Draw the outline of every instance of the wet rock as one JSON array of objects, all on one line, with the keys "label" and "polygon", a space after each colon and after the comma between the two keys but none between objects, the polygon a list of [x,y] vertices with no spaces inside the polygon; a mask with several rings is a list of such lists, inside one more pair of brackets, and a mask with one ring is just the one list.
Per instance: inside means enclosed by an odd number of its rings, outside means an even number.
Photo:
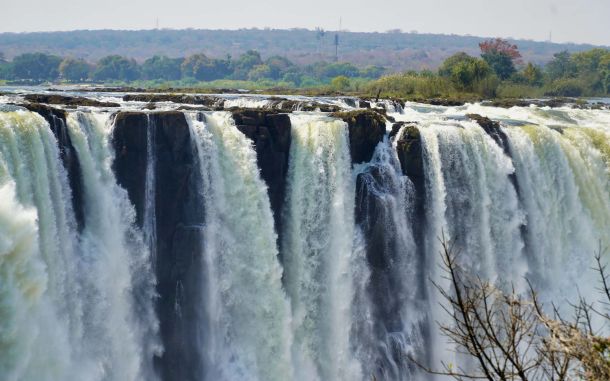
[{"label": "wet rock", "polygon": [[198,305],[201,289],[200,285],[202,264],[200,259],[202,237],[198,228],[203,225],[204,212],[197,156],[192,147],[189,127],[183,113],[175,111],[146,113],[142,112],[121,112],[116,115],[112,139],[116,155],[113,167],[118,183],[127,190],[130,199],[135,207],[138,225],[143,226],[145,209],[147,156],[147,136],[150,132],[154,157],[156,236],[155,266],[158,295],[157,310],[160,322],[160,332],[165,351],[157,361],[163,379],[195,380],[194,372],[201,367],[201,358],[197,354],[196,332],[198,319],[194,306]]},{"label": "wet rock", "polygon": [[212,109],[218,108],[223,109],[224,98],[218,98],[220,97],[199,95],[179,94],[173,94],[169,93],[165,94],[147,94],[127,94],[123,96],[123,101],[131,101],[151,103],[164,102],[171,102],[175,103],[199,105],[206,106]]},{"label": "wet rock", "polygon": [[289,115],[275,110],[236,108],[231,110],[236,127],[249,138],[253,141],[257,155],[257,162],[263,179],[267,185],[277,232],[281,231],[281,217],[286,185],[286,180],[291,139],[291,124]]},{"label": "wet rock", "polygon": [[36,103],[22,104],[22,106],[31,111],[40,114],[49,124],[51,130],[57,140],[59,150],[60,158],[68,176],[69,183],[72,193],[72,204],[78,228],[82,230],[84,223],[84,194],[82,174],[80,163],[78,157],[67,130],[66,119],[67,111]]},{"label": "wet rock", "polygon": [[330,115],[343,120],[348,124],[350,145],[350,152],[353,163],[360,163],[370,161],[378,143],[382,141],[385,134],[386,127],[385,122],[385,117],[378,112],[367,109],[359,110],[345,112],[337,112]]},{"label": "wet rock", "polygon": [[490,137],[492,137],[497,144],[502,148],[507,155],[510,156],[508,138],[504,131],[503,132],[501,128],[499,122],[490,119],[482,116],[478,114],[467,114],[466,116],[470,119],[478,123]]},{"label": "wet rock", "polygon": [[81,97],[75,97],[52,94],[28,94],[23,98],[29,102],[36,103],[53,104],[64,105],[72,107],[80,106],[99,107],[120,107],[119,103],[109,102],[103,102],[92,99]]}]

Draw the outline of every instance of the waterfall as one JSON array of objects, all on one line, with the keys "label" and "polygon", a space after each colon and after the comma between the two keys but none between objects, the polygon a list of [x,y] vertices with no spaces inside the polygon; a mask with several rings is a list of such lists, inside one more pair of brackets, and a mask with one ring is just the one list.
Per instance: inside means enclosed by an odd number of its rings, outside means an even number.
[{"label": "waterfall", "polygon": [[403,360],[406,355],[418,356],[423,344],[423,325],[426,319],[425,301],[422,286],[424,281],[419,271],[421,259],[418,255],[412,227],[414,195],[415,190],[412,182],[402,174],[395,147],[387,135],[383,142],[378,145],[371,161],[357,168],[356,214],[359,226],[368,238],[367,246],[368,258],[372,273],[368,285],[368,298],[367,303],[372,304],[370,316],[363,316],[364,319],[373,320],[373,332],[369,332],[371,343],[365,343],[366,332],[359,332],[361,345],[369,345],[366,355],[360,359],[366,370],[365,374],[370,374],[381,380],[400,380],[412,377],[412,370]]},{"label": "waterfall", "polygon": [[252,143],[235,127],[229,113],[204,114],[204,122],[200,121],[193,115],[188,115],[199,158],[203,196],[205,200],[205,224],[203,231],[204,276],[207,283],[203,303],[206,317],[203,322],[201,341],[206,363],[206,380],[282,380],[293,379],[295,375],[290,359],[290,349],[291,341],[289,304],[281,285],[282,271],[278,260],[277,237],[266,188],[260,176]]},{"label": "waterfall", "polygon": [[[2,180],[2,213],[16,212],[13,222],[1,226],[15,231],[11,236],[2,235],[3,253],[19,259],[2,265],[8,272],[2,275],[2,287],[11,298],[2,298],[3,304],[20,297],[25,299],[21,306],[9,306],[7,320],[14,323],[14,335],[20,335],[1,357],[7,360],[7,369],[0,369],[11,380],[125,380],[154,379],[150,361],[159,344],[154,341],[156,321],[152,309],[153,278],[148,270],[148,251],[144,249],[133,226],[133,210],[122,191],[115,185],[110,167],[112,156],[107,146],[105,124],[84,115],[70,115],[67,127],[82,166],[86,219],[82,233],[78,233],[70,200],[71,194],[66,173],[60,163],[58,147],[47,123],[40,116],[27,112],[0,113],[0,148],[5,175]],[[28,318],[18,322],[14,318],[28,310]],[[22,235],[28,231],[32,235],[26,240]]]},{"label": "waterfall", "polygon": [[[602,247],[607,247],[610,239],[608,235],[608,220],[610,216],[608,184],[608,169],[599,152],[592,145],[582,146],[580,139],[586,139],[587,132],[578,130],[566,131],[564,137],[560,132],[541,126],[526,126],[506,129],[513,154],[517,177],[521,191],[520,199],[527,216],[527,230],[528,276],[540,290],[544,300],[574,300],[579,291],[585,295],[595,295],[596,279],[590,270],[601,239]],[[591,274],[588,280],[583,279],[583,274]],[[577,283],[579,290],[574,289]]]},{"label": "waterfall", "polygon": [[156,163],[155,146],[156,142],[155,135],[156,127],[154,123],[154,118],[151,117],[151,114],[147,114],[146,146],[146,168],[145,179],[143,229],[144,238],[150,250],[153,266],[156,262],[157,248],[157,241],[156,226],[157,222],[156,213],[156,193],[155,189],[156,185],[155,173],[156,167]]},{"label": "waterfall", "polygon": [[[228,112],[148,111],[59,110],[41,106],[37,114],[13,105],[0,110],[0,379],[10,381],[148,381],[180,379],[186,381],[321,381],[366,380],[408,381],[437,379],[418,369],[407,357],[441,370],[443,362],[468,369],[471,360],[454,352],[436,323],[452,323],[432,282],[450,290],[442,271],[439,238],[444,236],[458,251],[459,263],[473,274],[519,292],[525,290],[525,278],[533,284],[542,302],[565,310],[581,295],[596,302],[598,279],[592,267],[597,249],[610,247],[610,115],[607,110],[525,107],[506,109],[471,104],[452,108],[379,100],[360,104],[384,109],[398,121],[382,139],[377,133],[371,144],[372,159],[367,163],[352,164],[349,147],[369,144],[367,125],[351,113],[294,112],[288,117],[277,110],[264,110],[275,101],[260,97],[235,97],[224,103],[258,108]],[[321,104],[341,105],[345,100],[318,98]],[[488,126],[472,112],[491,118]]]},{"label": "waterfall", "polygon": [[294,339],[293,354],[298,371],[296,376],[305,380],[318,379],[325,380],[360,379],[361,370],[350,349],[350,331],[353,319],[350,309],[353,296],[354,236],[354,184],[352,176],[346,123],[341,121],[306,115],[292,115],[292,140],[288,176],[283,253],[285,272],[285,285],[292,304]]}]

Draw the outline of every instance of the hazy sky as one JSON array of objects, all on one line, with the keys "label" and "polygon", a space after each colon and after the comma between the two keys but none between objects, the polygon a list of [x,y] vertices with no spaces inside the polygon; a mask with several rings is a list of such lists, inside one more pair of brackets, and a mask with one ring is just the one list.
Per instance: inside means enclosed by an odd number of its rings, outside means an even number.
[{"label": "hazy sky", "polygon": [[158,18],[160,28],[234,29],[252,27],[290,28],[295,27],[337,29],[341,16],[344,28],[353,31],[384,31],[397,28],[406,31],[416,30],[420,32],[466,34],[547,40],[551,31],[554,42],[581,42],[610,45],[610,0],[365,0],[303,0],[299,1],[281,0],[163,0],[28,0],[0,0],[0,32],[45,31],[83,29],[153,29]]}]

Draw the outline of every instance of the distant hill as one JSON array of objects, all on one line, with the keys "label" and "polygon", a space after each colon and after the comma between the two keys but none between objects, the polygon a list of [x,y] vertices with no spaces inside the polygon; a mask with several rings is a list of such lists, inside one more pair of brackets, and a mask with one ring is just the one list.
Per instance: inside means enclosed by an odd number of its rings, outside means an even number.
[{"label": "distant hill", "polygon": [[[265,57],[278,54],[285,56],[300,65],[322,60],[333,61],[335,53],[334,41],[336,32],[299,29],[283,30],[263,29],[217,30],[161,30],[133,31],[113,30],[88,30],[60,32],[14,33],[0,33],[0,51],[9,59],[21,53],[39,51],[65,56],[71,56],[94,61],[106,55],[117,54],[134,58],[141,61],[156,54],[178,57],[202,52],[212,57],[236,56],[250,49],[258,50]],[[341,31],[339,35],[339,60],[353,63],[359,66],[380,65],[395,71],[414,69],[435,68],[449,55],[461,51],[474,55],[479,53],[478,44],[485,38],[468,36],[392,32],[384,33],[366,33]],[[591,49],[596,46],[583,44],[560,44],[523,40],[510,40],[519,46],[525,61],[543,63],[549,60],[553,54],[564,50],[575,52]]]}]

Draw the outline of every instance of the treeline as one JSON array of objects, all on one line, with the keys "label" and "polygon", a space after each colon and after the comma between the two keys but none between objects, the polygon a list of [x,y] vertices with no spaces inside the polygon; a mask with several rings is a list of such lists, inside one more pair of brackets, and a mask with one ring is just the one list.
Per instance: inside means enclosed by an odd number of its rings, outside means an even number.
[{"label": "treeline", "polygon": [[437,71],[411,71],[400,74],[388,75],[367,85],[368,93],[411,98],[431,98],[435,97],[458,98],[518,98],[552,96],[576,97],[585,96],[606,96],[610,94],[610,50],[599,48],[577,53],[562,52],[554,54],[553,58],[544,66],[524,62],[517,46],[501,39],[480,42],[480,58],[463,53],[457,53],[446,59]]},{"label": "treeline", "polygon": [[224,79],[239,80],[276,82],[288,87],[313,86],[329,82],[336,77],[376,79],[386,71],[383,67],[371,66],[361,69],[349,63],[338,63],[320,62],[300,67],[283,56],[272,56],[264,60],[258,51],[250,50],[234,59],[230,56],[221,59],[208,57],[204,54],[196,54],[183,58],[175,58],[159,55],[150,58],[140,64],[133,59],[117,55],[105,56],[95,63],[88,62],[82,59],[52,55],[44,53],[27,53],[17,56],[10,62],[0,57],[0,79],[16,81],[29,81],[36,83],[47,81],[61,81],[75,83],[90,82],[131,82],[140,80],[149,81],[181,81],[185,83],[206,82]]}]

